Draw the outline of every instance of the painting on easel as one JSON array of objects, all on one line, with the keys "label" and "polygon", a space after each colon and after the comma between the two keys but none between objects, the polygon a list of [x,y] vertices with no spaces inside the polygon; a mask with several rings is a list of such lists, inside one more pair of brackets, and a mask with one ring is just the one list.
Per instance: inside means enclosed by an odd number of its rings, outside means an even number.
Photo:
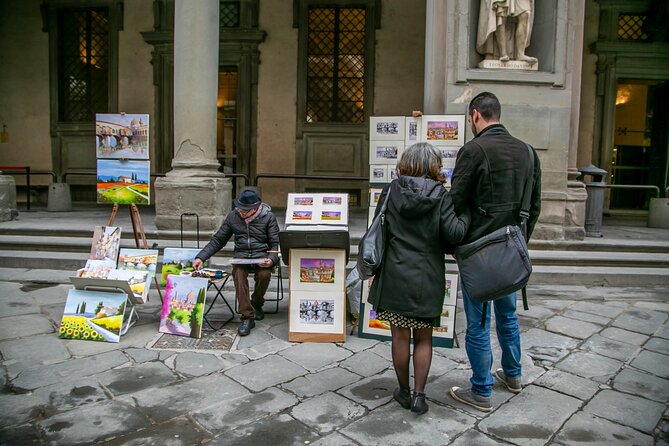
[{"label": "painting on easel", "polygon": [[129,160],[107,159],[97,159],[97,204],[103,204],[112,203],[123,204],[150,205],[150,160]]},{"label": "painting on easel", "polygon": [[96,114],[96,158],[124,159],[149,159],[149,114],[122,114]]}]

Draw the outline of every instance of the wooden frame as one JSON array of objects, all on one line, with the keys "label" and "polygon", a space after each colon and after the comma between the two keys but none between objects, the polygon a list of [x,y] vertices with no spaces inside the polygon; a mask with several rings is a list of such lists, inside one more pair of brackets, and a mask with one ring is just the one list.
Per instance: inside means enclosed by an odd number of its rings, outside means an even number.
[{"label": "wooden frame", "polygon": [[423,115],[421,127],[421,141],[429,143],[436,146],[456,146],[461,147],[465,141],[465,115]]}]

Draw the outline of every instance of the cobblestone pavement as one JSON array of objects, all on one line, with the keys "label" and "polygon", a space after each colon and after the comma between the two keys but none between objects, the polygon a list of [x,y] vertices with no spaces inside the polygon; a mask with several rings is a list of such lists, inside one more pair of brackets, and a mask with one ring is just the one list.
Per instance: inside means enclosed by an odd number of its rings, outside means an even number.
[{"label": "cobblestone pavement", "polygon": [[[391,399],[396,382],[391,362],[390,343],[348,336],[344,343],[287,343],[287,301],[282,302],[278,314],[267,315],[246,338],[235,338],[229,350],[155,348],[161,302],[153,290],[150,302],[139,307],[139,322],[116,344],[59,339],[57,333],[69,285],[31,281],[27,271],[0,270],[0,445],[54,444],[145,445],[218,445],[257,444],[286,445],[545,445],[669,445],[669,290],[657,288],[599,288],[539,286],[529,287],[530,311],[519,310],[522,333],[524,390],[516,396],[497,383],[493,398],[494,410],[487,415],[455,402],[447,393],[452,385],[467,387],[470,372],[464,348],[435,349],[427,392],[431,410],[421,417],[403,409]],[[464,344],[464,315],[458,311],[456,331]],[[227,325],[227,336],[238,326],[238,318]],[[499,347],[495,346],[495,361],[499,364]],[[233,300],[231,288],[224,293]]]}]

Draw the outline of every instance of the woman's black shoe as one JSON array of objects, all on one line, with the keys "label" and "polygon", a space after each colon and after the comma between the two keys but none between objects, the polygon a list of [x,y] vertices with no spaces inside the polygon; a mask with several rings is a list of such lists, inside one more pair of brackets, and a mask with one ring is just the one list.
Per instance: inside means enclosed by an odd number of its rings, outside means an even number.
[{"label": "woman's black shoe", "polygon": [[409,389],[402,389],[399,387],[394,390],[393,397],[404,409],[409,409],[411,406],[411,395]]},{"label": "woman's black shoe", "polygon": [[411,400],[411,411],[420,415],[425,413],[428,411],[429,407],[426,401],[426,397],[424,393],[415,393],[415,391]]}]

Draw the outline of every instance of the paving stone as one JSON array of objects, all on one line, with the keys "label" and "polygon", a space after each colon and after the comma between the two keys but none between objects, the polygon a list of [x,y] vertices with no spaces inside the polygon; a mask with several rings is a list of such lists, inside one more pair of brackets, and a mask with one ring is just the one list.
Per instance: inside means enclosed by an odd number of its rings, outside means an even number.
[{"label": "paving stone", "polygon": [[595,334],[588,339],[585,343],[581,345],[581,349],[592,352],[624,362],[626,362],[639,351],[639,347],[634,345],[618,341]]},{"label": "paving stone", "polygon": [[599,384],[590,380],[556,369],[551,369],[536,380],[535,379],[534,384],[574,397],[587,402],[600,388]]},{"label": "paving stone", "polygon": [[654,441],[652,437],[641,433],[628,427],[618,425],[602,418],[596,417],[587,413],[579,412],[573,416],[557,434],[555,441],[566,446],[576,446],[580,445],[595,446],[627,446],[632,444],[636,446],[653,445]]},{"label": "paving stone", "polygon": [[36,406],[39,405],[39,417],[47,417],[57,413],[67,411],[85,405],[107,401],[109,397],[94,375],[89,377],[79,377],[72,379],[67,379],[59,383],[37,389],[32,392]]},{"label": "paving stone", "polygon": [[[444,357],[440,355],[433,354],[429,374],[428,381],[433,380],[449,371],[455,369],[460,365],[458,363],[450,359]],[[413,359],[411,365],[413,368]]]},{"label": "paving stone", "polygon": [[256,327],[252,329],[250,334],[246,336],[238,338],[238,343],[237,348],[241,350],[248,348],[251,348],[255,346],[275,339],[275,337],[260,327],[260,322],[256,322]]},{"label": "paving stone", "polygon": [[369,351],[362,351],[349,357],[340,363],[340,366],[364,377],[371,376],[383,371],[392,366],[392,363],[386,359],[376,354]]},{"label": "paving stone", "polygon": [[280,352],[280,355],[294,363],[299,365],[310,371],[315,371],[334,364],[352,355],[350,351],[331,343],[302,343]]},{"label": "paving stone", "polygon": [[571,354],[555,366],[560,369],[582,377],[592,379],[601,383],[605,383],[622,367],[622,362],[593,353],[587,352],[576,352]]},{"label": "paving stone", "polygon": [[243,426],[231,431],[226,431],[206,444],[214,446],[263,445],[305,445],[312,444],[319,438],[318,434],[306,427],[304,424],[285,414],[281,414],[273,417],[266,418],[255,423]]},{"label": "paving stone", "polygon": [[282,412],[298,403],[297,398],[274,387],[258,393],[244,395],[234,398],[220,400],[219,404],[198,410],[192,414],[193,419],[210,432],[217,433],[225,430],[236,429],[242,426],[255,423],[262,419]]},{"label": "paving stone", "polygon": [[610,305],[605,301],[600,302],[577,302],[570,306],[569,309],[571,311],[583,312],[606,317],[611,318],[616,317],[625,310],[618,306]]},{"label": "paving stone", "polygon": [[16,340],[7,341],[0,343],[0,352],[4,360],[15,360],[22,363],[26,369],[36,365],[57,362],[70,358],[70,353],[63,345],[62,341],[54,335],[39,335]]},{"label": "paving stone", "polygon": [[569,309],[562,313],[563,316],[569,318],[601,325],[606,325],[611,322],[611,318],[603,316],[575,310]]},{"label": "paving stone", "polygon": [[578,341],[570,337],[564,336],[539,329],[531,329],[526,332],[521,334],[521,350],[536,360],[545,360],[551,362],[557,361],[569,354],[569,351],[578,345]]},{"label": "paving stone", "polygon": [[363,338],[357,337],[357,330],[355,335],[347,334],[345,342],[339,345],[355,353],[357,353],[366,350],[373,347],[381,341],[373,339]]},{"label": "paving stone", "polygon": [[436,356],[440,356],[448,359],[458,364],[468,363],[468,360],[465,348],[464,347],[464,334],[458,338],[462,340],[461,341],[460,347],[447,348],[439,347],[433,348],[433,354]]},{"label": "paving stone", "polygon": [[519,306],[517,310],[517,314],[519,318],[531,318],[540,320],[544,320],[554,315],[555,311],[540,304],[529,302],[529,310],[522,309],[522,306]]},{"label": "paving stone", "polygon": [[177,378],[173,371],[160,362],[150,362],[149,363],[135,364],[129,367],[124,367],[108,371],[98,375],[98,381],[102,384],[115,396],[137,392],[149,388],[160,387],[175,382]]},{"label": "paving stone", "polygon": [[131,431],[135,431],[150,425],[150,421],[135,408],[116,400],[99,404],[86,405],[74,410],[67,412],[39,421],[37,425],[49,444],[81,444],[99,441]]},{"label": "paving stone", "polygon": [[392,393],[398,385],[396,376],[394,371],[388,370],[382,374],[362,379],[359,381],[343,388],[336,392],[372,410],[388,402],[392,397]]},{"label": "paving stone", "polygon": [[21,445],[22,446],[31,446],[44,445],[45,443],[35,428],[29,424],[25,424],[20,426],[16,426],[8,429],[0,430],[0,445],[5,446]]},{"label": "paving stone", "polygon": [[645,349],[664,354],[669,356],[669,340],[659,337],[651,337],[644,346]]},{"label": "paving stone", "polygon": [[198,430],[190,420],[185,418],[176,418],[160,424],[152,425],[145,429],[126,435],[120,436],[112,440],[98,443],[99,446],[179,446],[197,445],[212,437],[208,433]]},{"label": "paving stone", "polygon": [[337,432],[333,432],[323,437],[322,437],[314,442],[308,443],[312,446],[357,446],[357,443],[341,434]]},{"label": "paving stone", "polygon": [[189,376],[203,376],[221,370],[223,362],[220,358],[211,354],[191,352],[185,352],[177,355],[175,359],[175,370],[182,374]]},{"label": "paving stone", "polygon": [[129,348],[122,351],[133,359],[137,363],[141,363],[151,361],[158,360],[159,356],[159,352],[154,350],[150,350],[139,348]]},{"label": "paving stone", "polygon": [[194,378],[184,382],[180,382],[164,387],[147,389],[134,393],[121,396],[117,400],[134,403],[137,408],[152,419],[160,423],[196,410],[204,410],[225,401],[249,394],[248,391],[231,379],[221,374],[215,374],[203,377]]},{"label": "paving stone", "polygon": [[253,360],[257,359],[262,358],[269,355],[273,355],[282,351],[289,348],[295,344],[293,344],[288,342],[281,339],[272,339],[272,340],[259,344],[254,345],[254,346],[241,351],[241,353],[245,354],[249,359]]},{"label": "paving stone", "polygon": [[601,326],[587,322],[564,317],[559,315],[551,318],[544,323],[547,330],[567,336],[573,337],[579,339],[585,339],[602,329]]},{"label": "paving stone", "polygon": [[365,408],[358,404],[333,392],[330,392],[308,399],[300,403],[291,409],[291,415],[298,420],[322,434],[337,430],[365,414]]},{"label": "paving stone", "polygon": [[669,398],[669,380],[663,379],[637,370],[632,368],[624,368],[614,379],[612,384],[615,389],[635,395],[644,397],[653,400],[665,403]]},{"label": "paving stone", "polygon": [[465,430],[471,428],[477,419],[452,409],[436,404],[431,404],[428,413],[419,416],[402,408],[398,405],[392,403],[371,412],[366,416],[341,429],[340,433],[355,440],[358,444],[370,446],[411,445],[417,446],[422,445],[430,446],[447,444],[455,437]]},{"label": "paving stone", "polygon": [[29,314],[24,315],[4,317],[0,318],[0,341],[24,337],[39,334],[55,333],[55,329],[51,322],[44,316],[40,314]]},{"label": "paving stone", "polygon": [[617,423],[632,427],[646,433],[652,434],[653,430],[662,416],[665,409],[665,405],[636,396],[611,390],[604,390],[599,393],[585,406],[584,411]]},{"label": "paving stone", "polygon": [[54,283],[36,283],[24,284],[20,289],[27,294],[40,306],[59,303],[63,308],[69,291],[72,287],[71,284],[62,284],[58,285]]},{"label": "paving stone", "polygon": [[[126,356],[117,351],[71,360],[55,364],[37,367],[26,370],[12,381],[12,385],[22,389],[34,389],[48,385],[57,383],[65,379],[80,376],[90,376],[116,367],[128,361]],[[89,341],[78,341],[84,343]]]},{"label": "paving stone", "polygon": [[328,391],[332,391],[358,381],[360,376],[343,368],[337,367],[299,377],[292,381],[282,385],[282,388],[290,391],[301,398],[310,397],[321,394]]},{"label": "paving stone", "polygon": [[21,284],[11,283],[0,283],[0,316],[5,317],[30,314],[36,314],[40,313],[39,307],[29,294],[22,292],[19,288]]},{"label": "paving stone", "polygon": [[448,444],[451,446],[470,446],[474,445],[479,446],[499,446],[499,441],[493,439],[474,429],[468,429],[465,433],[458,437],[456,440]]},{"label": "paving stone", "polygon": [[576,412],[582,403],[580,400],[539,386],[529,385],[521,392],[479,423],[478,428],[482,432],[513,443],[523,445],[544,445],[561,425]]},{"label": "paving stone", "polygon": [[667,318],[667,314],[655,311],[638,308],[632,308],[625,311],[613,321],[613,326],[625,329],[631,331],[648,335],[652,334],[664,323]]},{"label": "paving stone", "polygon": [[660,377],[669,378],[669,355],[665,355],[647,350],[642,350],[636,358],[630,363],[634,367],[643,370]]},{"label": "paving stone", "polygon": [[243,385],[253,391],[259,391],[291,380],[299,376],[305,375],[307,372],[304,368],[278,355],[271,355],[231,369],[225,372],[225,374]]},{"label": "paving stone", "polygon": [[617,341],[639,346],[643,345],[649,338],[648,336],[641,334],[618,328],[614,327],[607,327],[599,333],[602,336]]},{"label": "paving stone", "polygon": [[[638,301],[634,303],[635,307],[647,309],[660,312],[669,313],[669,303],[665,302],[655,301]],[[667,297],[664,293],[662,297]]]},{"label": "paving stone", "polygon": [[[547,300],[541,301],[541,305],[542,305],[557,312],[562,310],[573,305],[576,301],[561,298],[556,300]],[[581,289],[586,290],[588,288],[583,287],[576,287]],[[554,292],[556,290],[550,290]]]},{"label": "paving stone", "polygon": [[380,341],[373,347],[369,351],[378,355],[392,362],[391,341]]},{"label": "paving stone", "polygon": [[0,396],[0,428],[4,428],[10,426],[22,424],[30,421],[33,417],[38,415],[38,413],[34,413],[35,407],[45,401],[39,401],[31,394],[8,394]]},{"label": "paving stone", "polygon": [[[456,386],[466,389],[470,389],[471,385],[469,380],[471,376],[471,368],[459,368],[450,371],[429,384],[426,388],[426,395],[429,400],[433,400],[450,407],[457,408],[475,417],[481,417],[484,413],[457,401],[452,398],[449,392],[451,387]],[[496,382],[493,389],[492,400],[493,407],[498,407],[514,395],[506,389],[502,387],[501,383]]]},{"label": "paving stone", "polygon": [[658,329],[655,334],[655,336],[665,339],[669,339],[669,324],[666,323]]}]

